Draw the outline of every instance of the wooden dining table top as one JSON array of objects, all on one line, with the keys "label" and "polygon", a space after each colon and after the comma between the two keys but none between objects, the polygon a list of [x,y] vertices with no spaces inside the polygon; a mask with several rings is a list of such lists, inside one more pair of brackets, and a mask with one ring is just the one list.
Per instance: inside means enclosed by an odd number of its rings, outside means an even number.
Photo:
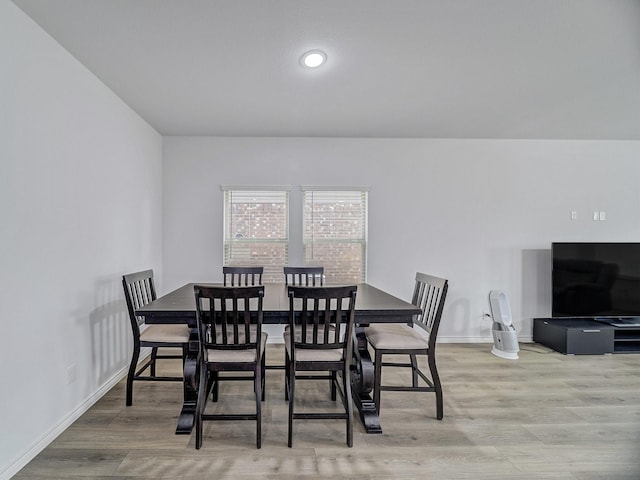
[{"label": "wooden dining table top", "polygon": [[[411,303],[394,296],[367,283],[358,283],[355,310],[356,323],[397,322],[410,322],[414,316],[421,313],[420,309]],[[135,311],[137,315],[144,316],[146,323],[191,323],[195,321],[195,308],[194,283],[187,283],[181,287],[160,297]],[[272,324],[286,323],[288,321],[289,303],[287,292],[287,286],[283,283],[264,283],[265,292],[263,304],[263,323]],[[197,283],[199,285],[214,286],[223,285],[220,283]]]}]

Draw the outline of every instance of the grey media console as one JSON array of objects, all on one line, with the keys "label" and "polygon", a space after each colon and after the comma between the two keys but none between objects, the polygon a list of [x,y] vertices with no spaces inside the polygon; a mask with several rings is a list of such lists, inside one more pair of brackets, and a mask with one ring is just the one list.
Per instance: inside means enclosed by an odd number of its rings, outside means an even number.
[{"label": "grey media console", "polygon": [[631,327],[617,327],[604,322],[586,318],[535,318],[533,326],[533,341],[565,354],[597,354],[620,353],[640,353],[640,325]]}]

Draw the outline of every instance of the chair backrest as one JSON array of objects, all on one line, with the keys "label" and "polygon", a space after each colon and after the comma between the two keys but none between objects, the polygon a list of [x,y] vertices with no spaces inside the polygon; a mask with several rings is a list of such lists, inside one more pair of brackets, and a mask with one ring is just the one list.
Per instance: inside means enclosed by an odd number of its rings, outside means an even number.
[{"label": "chair backrest", "polygon": [[324,283],[324,268],[321,266],[310,267],[312,266],[297,267],[285,266],[283,270],[285,278],[285,285],[312,286],[320,285],[321,287]]},{"label": "chair backrest", "polygon": [[262,285],[262,278],[264,267],[260,266],[250,267],[224,266],[223,265],[224,286],[249,286]]},{"label": "chair backrest", "polygon": [[434,348],[448,288],[448,280],[418,272],[416,275],[416,282],[412,299],[412,303],[421,309],[422,313],[414,319],[414,324],[419,326],[426,330],[429,334],[429,347]]},{"label": "chair backrest", "polygon": [[292,337],[291,361],[295,361],[295,349],[345,349],[345,358],[350,358],[352,346],[352,339],[357,286],[320,287],[288,286],[289,305],[289,326]]},{"label": "chair backrest", "polygon": [[147,304],[156,299],[156,295],[153,278],[153,270],[147,270],[123,275],[122,280],[124,292],[131,324],[134,331],[134,335],[139,336],[139,327],[144,321],[144,317],[136,317],[135,310]]},{"label": "chair backrest", "polygon": [[234,350],[256,349],[259,359],[263,314],[263,308],[264,286],[242,286],[230,287],[194,285],[194,290],[196,306],[196,314],[200,337],[200,344],[203,349]]}]

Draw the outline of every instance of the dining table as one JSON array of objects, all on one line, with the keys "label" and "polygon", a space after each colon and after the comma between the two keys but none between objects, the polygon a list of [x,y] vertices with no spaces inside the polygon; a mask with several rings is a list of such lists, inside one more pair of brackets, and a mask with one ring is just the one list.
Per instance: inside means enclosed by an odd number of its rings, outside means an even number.
[{"label": "dining table", "polygon": [[[414,305],[367,283],[358,283],[355,310],[354,344],[351,371],[351,388],[354,403],[359,412],[361,420],[367,433],[382,433],[379,416],[372,395],[374,372],[373,362],[370,354],[364,329],[368,325],[374,323],[402,323],[411,324],[415,315],[421,314],[421,310]],[[186,324],[192,329],[187,352],[187,357],[184,361],[183,404],[175,434],[190,434],[194,426],[198,392],[199,345],[194,288],[195,283],[187,283],[179,288],[157,298],[146,305],[136,310],[136,315],[144,316],[146,324]],[[263,324],[287,324],[289,320],[289,302],[286,285],[282,283],[264,283]],[[220,283],[196,283],[199,285],[220,286]]]}]

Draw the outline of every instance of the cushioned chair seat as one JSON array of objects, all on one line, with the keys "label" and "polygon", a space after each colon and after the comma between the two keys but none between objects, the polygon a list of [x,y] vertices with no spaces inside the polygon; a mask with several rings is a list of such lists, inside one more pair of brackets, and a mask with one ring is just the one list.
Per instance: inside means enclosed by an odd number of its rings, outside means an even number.
[{"label": "cushioned chair seat", "polygon": [[[325,362],[340,361],[342,360],[343,350],[342,348],[336,349],[314,349],[296,348],[296,361],[305,362],[309,361],[318,362]],[[283,336],[287,353],[290,357],[291,347],[291,334],[288,330],[283,333]],[[329,334],[330,342],[334,342],[335,334]],[[312,332],[307,332],[307,336],[310,340],[312,336]]]},{"label": "cushioned chair seat", "polygon": [[174,343],[184,343],[188,342],[190,334],[190,328],[186,325],[167,325],[155,324],[153,325],[149,325],[141,332],[140,337],[141,341],[151,342]]},{"label": "cushioned chair seat", "polygon": [[[224,362],[256,362],[256,349],[229,350],[207,349],[207,360],[209,363]],[[266,332],[262,332],[261,337],[261,349],[264,353],[266,346],[268,334]]]},{"label": "cushioned chair seat", "polygon": [[369,342],[375,349],[423,349],[428,348],[428,339],[418,331],[407,325],[382,324],[375,325],[365,328],[366,335]]}]

